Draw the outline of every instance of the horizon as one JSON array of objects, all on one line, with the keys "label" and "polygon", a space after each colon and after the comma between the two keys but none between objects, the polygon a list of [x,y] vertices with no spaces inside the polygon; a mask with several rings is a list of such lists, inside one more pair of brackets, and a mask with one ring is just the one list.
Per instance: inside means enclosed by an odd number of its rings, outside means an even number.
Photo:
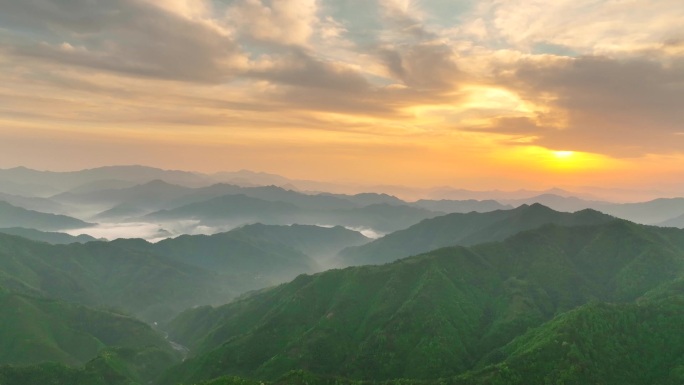
[{"label": "horizon", "polygon": [[[536,189],[522,187],[506,189],[495,188],[489,189],[474,189],[461,186],[447,185],[416,186],[384,184],[367,184],[356,182],[334,180],[296,179],[285,175],[247,169],[217,171],[209,173],[195,170],[179,169],[170,169],[140,164],[115,164],[77,169],[60,170],[31,168],[23,165],[6,168],[0,168],[0,172],[4,171],[23,170],[44,173],[76,173],[94,171],[105,169],[142,169],[166,172],[178,172],[218,178],[214,180],[210,179],[190,185],[183,183],[165,180],[163,176],[151,178],[142,178],[138,185],[145,185],[157,180],[173,185],[186,186],[195,188],[217,184],[244,184],[256,186],[274,186],[312,194],[325,193],[358,194],[367,193],[388,194],[409,202],[422,199],[477,200],[512,201],[547,195],[569,198],[577,198],[588,201],[623,203],[635,203],[663,199],[684,197],[684,193],[677,190],[668,191],[650,190],[613,189],[597,186],[552,186]],[[268,182],[229,180],[224,182],[220,178],[221,174],[242,174],[240,173],[275,179]],[[440,193],[445,194],[471,194],[473,197],[439,197]],[[501,194],[501,196],[491,196],[491,194]]]}]

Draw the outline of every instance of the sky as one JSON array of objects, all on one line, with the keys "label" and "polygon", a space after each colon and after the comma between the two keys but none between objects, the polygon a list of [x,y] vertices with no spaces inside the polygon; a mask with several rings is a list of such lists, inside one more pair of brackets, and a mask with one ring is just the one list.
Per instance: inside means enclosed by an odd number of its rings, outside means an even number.
[{"label": "sky", "polygon": [[291,178],[360,183],[417,186],[449,186],[474,189],[502,189],[597,186],[603,188],[627,188],[684,193],[684,7],[680,0],[170,0],[0,0],[0,169],[18,166],[52,170],[74,170],[114,164],[141,164],[164,168],[211,172],[247,169],[281,174]]}]

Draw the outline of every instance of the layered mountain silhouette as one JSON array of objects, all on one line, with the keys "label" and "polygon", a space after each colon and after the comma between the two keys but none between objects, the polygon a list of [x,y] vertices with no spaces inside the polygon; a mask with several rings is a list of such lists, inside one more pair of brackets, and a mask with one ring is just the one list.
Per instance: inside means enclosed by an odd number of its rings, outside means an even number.
[{"label": "layered mountain silhouette", "polygon": [[404,230],[394,232],[365,245],[346,249],[341,252],[337,261],[341,266],[371,264],[380,264],[393,261],[397,259],[425,252],[442,247],[457,245],[472,245],[485,242],[498,241],[524,230],[532,229],[548,223],[563,225],[585,225],[605,223],[615,218],[592,210],[585,210],[574,213],[558,212],[539,204],[529,205],[524,205],[512,210],[500,210],[484,213],[471,212],[466,214],[456,213],[425,220]]},{"label": "layered mountain silhouette", "polygon": [[44,231],[73,229],[84,228],[94,225],[69,216],[44,213],[14,206],[4,201],[0,201],[0,228],[17,227],[31,228]]},{"label": "layered mountain silhouette", "polygon": [[27,239],[54,244],[86,243],[93,241],[97,241],[97,239],[88,235],[81,235],[73,236],[65,233],[55,232],[46,232],[32,229],[17,227],[11,228],[0,228],[0,233],[19,236]]},{"label": "layered mountain silhouette", "polygon": [[666,227],[671,227],[684,228],[684,214],[679,216],[662,222],[657,225],[661,226]]},{"label": "layered mountain silhouette", "polygon": [[[266,200],[245,195],[226,195],[204,201],[193,203],[173,209],[157,211],[141,218],[142,221],[176,221],[186,219],[198,220],[202,223],[209,226],[223,226],[234,227],[239,225],[259,222],[280,225],[285,225],[293,223],[315,225],[340,225],[355,228],[368,228],[383,232],[390,232],[405,228],[422,220],[436,216],[441,214],[424,209],[404,205],[374,204],[363,207],[356,207],[345,209],[322,209],[310,206],[303,208],[292,203],[279,200]],[[315,196],[307,196],[303,199],[320,200]],[[325,196],[319,198],[330,199],[339,199]]]},{"label": "layered mountain silhouette", "polygon": [[367,242],[367,238],[356,232],[339,227],[329,228],[310,226],[276,226],[254,225],[211,236],[183,236],[153,244],[140,239],[120,240],[109,242],[91,242],[86,244],[52,245],[0,233],[0,285],[23,293],[53,297],[87,305],[116,307],[149,321],[163,321],[183,310],[196,305],[225,303],[239,294],[290,280],[299,274],[321,271],[328,258],[342,248]]}]

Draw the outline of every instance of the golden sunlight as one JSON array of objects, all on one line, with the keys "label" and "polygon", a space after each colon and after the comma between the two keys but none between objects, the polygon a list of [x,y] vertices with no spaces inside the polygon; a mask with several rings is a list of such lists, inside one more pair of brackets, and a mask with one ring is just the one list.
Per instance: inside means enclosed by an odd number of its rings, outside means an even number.
[{"label": "golden sunlight", "polygon": [[573,157],[574,153],[574,151],[554,151],[553,153],[556,158],[561,159],[566,159],[568,160]]}]

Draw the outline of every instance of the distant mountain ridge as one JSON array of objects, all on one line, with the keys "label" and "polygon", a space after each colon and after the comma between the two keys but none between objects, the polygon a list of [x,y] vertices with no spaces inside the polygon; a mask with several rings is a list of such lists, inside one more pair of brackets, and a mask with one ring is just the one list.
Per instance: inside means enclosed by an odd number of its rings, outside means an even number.
[{"label": "distant mountain ridge", "polygon": [[65,233],[53,232],[45,232],[33,229],[17,227],[11,228],[0,228],[0,233],[18,236],[35,241],[46,242],[52,244],[60,244],[83,243],[94,241],[99,241],[96,238],[86,235],[73,236]]},{"label": "distant mountain ridge", "polygon": [[31,228],[44,231],[73,229],[84,228],[92,226],[94,224],[82,221],[78,219],[62,215],[43,213],[14,206],[4,201],[0,201],[0,228],[17,227]]},{"label": "distant mountain ridge", "polygon": [[613,217],[591,210],[584,210],[573,214],[555,211],[540,204],[530,205],[523,205],[515,209],[494,211],[483,213],[454,213],[425,220],[404,230],[394,232],[372,242],[358,247],[351,247],[340,252],[338,261],[341,266],[387,263],[405,257],[422,253],[442,247],[461,245],[467,246],[485,242],[500,241],[521,231],[528,230],[550,223],[562,225],[589,225],[605,223],[614,220]]},{"label": "distant mountain ridge", "polygon": [[135,165],[127,166],[107,166],[77,171],[59,172],[34,170],[23,167],[8,169],[0,169],[0,181],[10,181],[16,183],[49,185],[64,191],[95,182],[116,180],[143,183],[156,179],[163,179],[170,183],[195,186],[205,185],[211,183],[209,178],[198,173],[183,171],[167,170],[151,167]]}]

